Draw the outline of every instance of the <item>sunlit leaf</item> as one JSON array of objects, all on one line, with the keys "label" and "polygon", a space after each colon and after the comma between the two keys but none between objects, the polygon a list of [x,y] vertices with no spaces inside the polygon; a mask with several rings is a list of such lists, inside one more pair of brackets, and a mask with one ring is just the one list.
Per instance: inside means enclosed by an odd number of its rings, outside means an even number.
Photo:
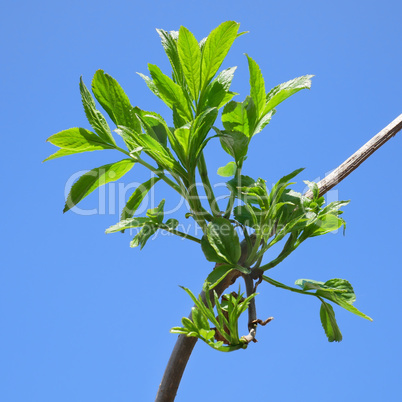
[{"label": "sunlit leaf", "polygon": [[265,98],[266,97],[264,80],[260,69],[258,65],[251,57],[246,54],[248,61],[249,70],[250,78],[250,95],[254,102],[256,110],[257,117],[260,118],[264,111],[266,101]]},{"label": "sunlit leaf", "polygon": [[339,343],[342,339],[342,335],[337,324],[334,311],[331,305],[327,303],[322,302],[320,310],[320,316],[322,325],[330,343],[335,341]]},{"label": "sunlit leaf", "polygon": [[177,49],[186,82],[194,101],[197,101],[200,89],[201,59],[201,52],[197,41],[193,34],[188,29],[181,25],[177,45]]},{"label": "sunlit leaf", "polygon": [[239,239],[237,234],[235,230],[231,224],[227,219],[223,218],[216,218],[207,226],[207,237],[210,244],[216,252],[220,258],[227,262],[231,264],[237,264],[240,257],[241,251]]},{"label": "sunlit leaf", "polygon": [[134,161],[131,159],[122,159],[124,160],[96,168],[82,175],[73,185],[67,198],[63,212],[66,212],[92,192],[97,188],[110,182],[118,180],[128,172],[134,165]]},{"label": "sunlit leaf", "polygon": [[228,162],[225,166],[218,168],[217,173],[219,175],[223,177],[227,177],[234,176],[236,172],[237,166],[235,162],[231,161],[232,162]]},{"label": "sunlit leaf", "polygon": [[129,198],[125,206],[122,211],[120,220],[122,221],[130,217],[132,217],[150,190],[160,179],[159,177],[153,177],[145,182],[139,185],[133,193]]},{"label": "sunlit leaf", "polygon": [[111,119],[116,125],[116,126],[121,125],[128,127],[138,132],[140,131],[140,125],[133,111],[133,108],[127,96],[118,82],[112,77],[102,70],[98,70],[95,74],[92,81],[92,90],[96,98],[103,108],[108,114]]},{"label": "sunlit leaf", "polygon": [[115,145],[115,142],[109,127],[104,117],[101,112],[96,109],[95,101],[85,85],[81,76],[80,81],[80,89],[82,100],[83,106],[88,120],[91,125],[95,131],[106,143],[110,143]]},{"label": "sunlit leaf", "polygon": [[275,87],[268,92],[266,96],[266,104],[264,109],[265,113],[269,112],[286,99],[299,91],[303,89],[309,89],[311,86],[311,79],[314,75],[306,75],[291,80],[281,84]]},{"label": "sunlit leaf", "polygon": [[205,88],[216,73],[220,67],[235,39],[236,39],[238,30],[240,24],[233,21],[228,21],[223,23],[213,30],[208,36],[202,50],[202,59],[201,82],[201,89]]}]

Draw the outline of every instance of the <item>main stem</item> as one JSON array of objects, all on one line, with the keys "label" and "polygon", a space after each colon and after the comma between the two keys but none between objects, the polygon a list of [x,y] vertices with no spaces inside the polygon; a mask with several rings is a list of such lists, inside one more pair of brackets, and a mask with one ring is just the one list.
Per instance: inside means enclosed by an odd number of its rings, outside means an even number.
[{"label": "main stem", "polygon": [[[402,129],[402,114],[393,121],[343,163],[329,175],[318,183],[320,197],[341,181],[361,164],[365,160],[399,131]],[[197,338],[188,337],[180,335],[172,352],[164,374],[156,397],[155,402],[170,402],[174,401],[183,373],[192,351],[196,343]],[[215,289],[219,296],[242,274],[238,271],[232,271]],[[247,255],[247,249],[244,239],[242,245],[242,256],[238,265],[242,265]],[[310,191],[304,195],[311,197]],[[205,299],[205,294],[201,293],[204,301]]]}]

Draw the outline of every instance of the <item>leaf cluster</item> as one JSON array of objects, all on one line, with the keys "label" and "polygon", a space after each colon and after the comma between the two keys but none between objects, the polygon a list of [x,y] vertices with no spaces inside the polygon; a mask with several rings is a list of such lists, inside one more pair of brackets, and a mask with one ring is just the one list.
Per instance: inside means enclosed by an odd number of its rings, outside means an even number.
[{"label": "leaf cluster", "polygon": [[[60,148],[45,161],[69,155],[106,149],[120,152],[125,158],[93,169],[82,175],[72,186],[64,208],[65,213],[101,186],[120,179],[139,164],[147,168],[153,174],[151,178],[137,187],[129,197],[121,213],[120,221],[106,230],[106,234],[134,229],[138,231],[129,245],[142,248],[159,229],[199,243],[207,260],[217,264],[205,280],[209,292],[234,269],[244,277],[264,280],[277,287],[279,283],[262,275],[265,271],[274,268],[309,238],[322,235],[346,226],[339,210],[350,201],[337,201],[325,206],[316,183],[306,181],[313,194],[312,199],[290,189],[293,180],[304,169],[298,169],[283,177],[269,189],[262,177],[256,180],[242,174],[251,139],[268,125],[281,102],[303,89],[310,89],[312,75],[305,75],[278,85],[267,91],[261,70],[256,61],[247,55],[251,91],[242,102],[233,99],[237,94],[230,90],[236,67],[220,68],[234,42],[240,35],[238,22],[226,21],[213,30],[208,36],[200,41],[183,25],[178,31],[157,30],[172,68],[171,76],[167,75],[156,65],[148,64],[149,75],[139,74],[149,88],[171,111],[172,126],[159,114],[134,106],[118,82],[102,70],[96,71],[91,84],[92,94],[81,79],[79,85],[83,107],[91,129],[73,127],[52,135],[47,141]],[[212,318],[211,305],[201,305],[197,300],[192,320],[184,319],[182,331],[190,336],[198,336],[216,349],[228,348],[213,341],[213,332],[206,323],[209,319],[233,348],[243,344],[238,338],[237,319],[254,297],[249,291],[245,302],[229,298],[222,305],[213,293],[219,316],[225,308],[233,313],[228,320]],[[136,212],[144,201],[149,191],[163,181],[184,198],[190,209],[184,216],[193,218],[204,234],[199,239],[178,230],[179,220],[165,218],[164,208],[165,198],[160,199],[157,207],[148,209],[145,216],[137,216]],[[356,313],[351,300],[344,298],[354,290],[339,291],[341,284],[329,281],[325,283],[315,282],[317,287],[314,295],[322,301],[321,320],[329,340],[340,340],[341,336],[337,327],[332,307],[323,298]],[[226,184],[229,192],[226,206],[220,205],[215,196],[206,165],[204,153],[209,142],[217,143],[233,160],[218,169],[218,175],[229,178]],[[283,241],[282,251],[271,261],[263,263],[264,254],[277,243]],[[196,181],[201,178],[208,205],[203,204]],[[310,289],[304,288],[299,293],[309,294]],[[97,108],[97,102],[106,113],[107,117]],[[295,290],[280,283],[281,288]],[[223,326],[231,329],[227,334]],[[217,122],[220,115],[221,127]],[[192,293],[185,289],[193,299]]]},{"label": "leaf cluster", "polygon": [[[183,317],[182,322],[183,327],[175,327],[171,329],[171,333],[185,334],[190,337],[196,337],[200,339],[216,350],[224,352],[234,351],[240,349],[246,349],[248,344],[244,339],[239,338],[238,325],[238,320],[241,314],[246,311],[251,301],[257,294],[253,293],[244,299],[239,287],[239,294],[226,294],[222,296],[222,301],[221,303],[215,291],[210,292],[211,289],[207,283],[204,287],[204,291],[206,295],[212,294],[216,310],[216,312],[209,296],[206,297],[206,304],[199,295],[198,299],[189,289],[182,287],[192,299],[195,305],[192,309],[191,315],[191,319]],[[210,321],[216,327],[210,329]],[[217,341],[217,331],[221,340]]]}]

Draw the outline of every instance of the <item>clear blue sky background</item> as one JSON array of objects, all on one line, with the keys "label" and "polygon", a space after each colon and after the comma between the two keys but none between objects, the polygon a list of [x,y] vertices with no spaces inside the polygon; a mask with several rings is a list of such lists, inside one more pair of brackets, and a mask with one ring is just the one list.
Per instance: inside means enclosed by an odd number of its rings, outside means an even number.
[{"label": "clear blue sky background", "polygon": [[[119,81],[135,106],[169,115],[168,111],[134,72],[146,72],[148,62],[158,64],[168,73],[168,63],[154,28],[173,30],[185,24],[200,40],[222,21],[232,19],[241,23],[241,29],[251,32],[236,41],[223,67],[239,66],[233,85],[242,100],[249,92],[246,52],[258,61],[263,71],[267,88],[304,74],[315,74],[311,91],[302,91],[280,106],[271,124],[253,140],[244,172],[253,177],[262,176],[269,184],[296,168],[306,166],[295,188],[303,191],[302,179],[321,179],[402,112],[402,46],[401,3],[397,1],[257,1],[149,1],[10,1],[2,6],[1,43],[1,112],[3,121],[1,155],[1,205],[2,213],[0,289],[0,399],[5,402],[152,401],[177,336],[168,333],[191,308],[191,301],[178,285],[184,285],[197,292],[212,267],[196,244],[165,236],[149,243],[143,250],[129,248],[130,235],[104,235],[104,229],[118,221],[118,212],[83,216],[69,212],[63,216],[64,187],[71,174],[118,160],[119,156],[111,151],[77,155],[40,164],[55,148],[44,141],[52,134],[75,125],[89,128],[81,104],[77,81],[82,74],[88,86],[95,71],[101,67]],[[345,237],[340,233],[309,240],[270,275],[290,285],[299,278],[322,280],[339,277],[351,280],[357,295],[356,307],[374,318],[373,324],[334,307],[344,339],[340,344],[328,342],[320,325],[318,304],[315,300],[268,286],[261,286],[257,302],[259,317],[275,316],[275,320],[258,332],[259,343],[232,354],[219,353],[200,343],[196,347],[181,383],[177,401],[203,401],[207,397],[236,401],[309,401],[328,400],[394,401],[400,399],[401,361],[400,284],[402,280],[401,247],[401,137],[400,133],[337,187],[339,198],[353,200],[344,210],[348,226]],[[209,145],[206,154],[214,183],[220,179],[213,172],[231,159],[216,147]],[[135,167],[122,182],[142,182],[149,177],[143,169]],[[86,209],[98,207],[98,191],[81,204]],[[163,185],[156,197],[174,196]],[[184,209],[174,215],[183,219]],[[105,193],[114,195],[112,187]]]}]

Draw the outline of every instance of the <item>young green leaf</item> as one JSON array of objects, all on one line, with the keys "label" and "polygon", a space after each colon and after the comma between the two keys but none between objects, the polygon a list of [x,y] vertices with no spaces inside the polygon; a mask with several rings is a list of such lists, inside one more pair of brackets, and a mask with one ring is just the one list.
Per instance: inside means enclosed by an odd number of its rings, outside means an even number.
[{"label": "young green leaf", "polygon": [[164,225],[170,229],[173,230],[179,225],[179,221],[173,218],[169,218],[171,219],[168,219]]},{"label": "young green leaf", "polygon": [[239,239],[235,230],[228,220],[224,218],[215,218],[207,227],[207,237],[210,244],[220,258],[230,264],[237,264],[240,257],[241,251]]},{"label": "young green leaf", "polygon": [[131,137],[138,145],[142,147],[144,151],[151,157],[160,165],[170,172],[175,172],[184,178],[186,176],[186,172],[181,166],[179,162],[175,160],[168,148],[164,148],[159,142],[152,137],[148,135],[140,134],[135,133],[127,127],[119,126],[117,132],[121,131]]},{"label": "young green leaf", "polygon": [[273,109],[267,113],[260,118],[257,123],[256,127],[255,127],[253,135],[255,135],[262,131],[265,127],[267,125],[268,125],[271,120],[273,116],[276,112],[276,109]]},{"label": "young green leaf", "polygon": [[198,332],[202,329],[210,331],[210,327],[207,319],[197,307],[192,307],[192,320],[197,328]]},{"label": "young green leaf", "polygon": [[303,89],[310,89],[311,85],[311,79],[314,75],[306,75],[291,80],[281,84],[275,87],[268,92],[266,96],[266,103],[265,107],[264,112],[267,113],[273,109],[282,102],[294,94]]},{"label": "young green leaf", "polygon": [[140,122],[142,127],[144,128],[145,133],[160,143],[165,147],[166,147],[167,141],[167,135],[165,131],[162,131],[161,134],[162,134],[161,138],[159,137],[155,131],[153,126],[150,125],[148,121],[158,123],[154,119],[150,120],[149,118],[143,118],[140,114],[136,114],[136,115]]},{"label": "young green leaf", "polygon": [[223,177],[227,177],[234,176],[236,172],[237,166],[235,162],[231,161],[232,162],[229,162],[223,167],[218,168],[217,173],[219,175]]},{"label": "young green leaf", "polygon": [[81,76],[80,81],[80,90],[82,98],[83,108],[84,106],[85,113],[89,122],[97,134],[107,143],[111,144],[116,145],[113,137],[109,127],[103,115],[96,108],[95,102],[91,94],[88,90],[83,81]]},{"label": "young green leaf", "polygon": [[163,220],[164,216],[164,209],[165,199],[163,199],[159,204],[158,206],[152,209],[148,209],[147,213],[146,214],[151,220],[157,224],[161,224]]},{"label": "young green leaf", "polygon": [[194,101],[198,100],[200,88],[201,60],[201,52],[197,41],[193,34],[188,29],[181,25],[179,32],[179,37],[177,43],[177,49],[186,82]]},{"label": "young green leaf", "polygon": [[70,128],[62,131],[53,135],[46,140],[54,145],[66,150],[72,151],[72,153],[77,153],[97,150],[106,149],[112,149],[115,147],[106,143],[99,137],[94,133],[90,131],[83,128]]},{"label": "young green leaf", "polygon": [[321,297],[323,297],[339,305],[344,308],[350,312],[368,320],[373,321],[370,317],[361,312],[352,304],[356,299],[354,291],[352,286],[347,280],[341,279],[331,279],[323,284],[331,289],[343,291],[342,292],[330,291],[327,289],[320,289],[316,291],[316,294]]},{"label": "young green leaf", "polygon": [[151,79],[147,76],[141,73],[137,72],[137,73],[145,82],[148,87],[154,94],[155,95],[161,99],[162,99],[161,95],[160,95],[158,90],[153,80]]},{"label": "young green leaf", "polygon": [[183,91],[182,87],[177,84],[160,70],[158,66],[150,64],[148,64],[149,71],[157,88],[161,98],[166,104],[171,109],[175,108],[180,117],[183,119],[184,123],[188,122],[192,120],[192,113],[188,102]]},{"label": "young green leaf", "polygon": [[237,94],[229,91],[230,86],[234,76],[234,73],[237,67],[233,67],[224,70],[209,84],[206,90],[205,96],[200,100],[199,109],[201,110],[205,108],[213,107],[217,107],[218,109],[231,100],[232,97]]},{"label": "young green leaf", "polygon": [[335,341],[339,343],[342,339],[342,335],[336,321],[334,311],[331,305],[327,303],[322,302],[320,310],[320,316],[322,325],[330,343]]},{"label": "young green leaf", "polygon": [[[61,148],[53,154],[50,155],[50,156],[43,160],[43,162],[44,162],[61,157],[70,155],[82,152],[85,152],[83,151],[77,151],[65,149]],[[101,149],[103,149],[102,147]]]},{"label": "young green leaf", "polygon": [[290,180],[292,179],[304,170],[304,168],[300,168],[295,170],[289,174],[283,177],[273,186],[271,191],[269,195],[269,205],[275,205],[280,199],[287,186],[290,184]]},{"label": "young green leaf", "polygon": [[216,286],[226,277],[228,273],[234,269],[234,266],[229,264],[222,264],[224,265],[220,265],[213,269],[213,270],[208,276],[205,282],[209,283],[209,288],[210,290],[214,288]]},{"label": "young green leaf", "polygon": [[209,242],[207,238],[208,237],[204,235],[201,239],[201,247],[204,254],[207,260],[211,262],[221,263],[226,264],[226,259],[223,258],[219,256],[215,250]]},{"label": "young green leaf", "polygon": [[134,165],[134,161],[131,159],[122,159],[124,160],[96,168],[82,175],[73,185],[67,198],[63,212],[66,212],[97,188],[110,182],[116,181],[126,174]]},{"label": "young green leaf", "polygon": [[219,136],[222,148],[230,155],[234,158],[237,164],[240,164],[244,159],[247,154],[250,140],[247,136],[240,132],[232,131],[221,131],[215,128],[215,130]]},{"label": "young green leaf", "polygon": [[251,138],[254,134],[257,121],[257,114],[255,106],[252,98],[248,96],[242,103],[238,102],[232,101],[225,105],[222,115],[222,123],[225,129],[230,132],[241,132],[249,138]]},{"label": "young green leaf", "polygon": [[266,97],[264,80],[260,69],[257,63],[250,57],[246,54],[248,61],[249,70],[250,78],[250,95],[254,102],[256,110],[257,117],[260,118],[264,111],[266,101],[265,98]]},{"label": "young green leaf", "polygon": [[136,211],[141,204],[145,197],[153,186],[155,184],[161,179],[157,177],[152,177],[151,179],[143,183],[139,186],[136,189],[130,197],[122,211],[120,220],[123,221],[128,218],[133,216]]},{"label": "young green leaf", "polygon": [[116,224],[109,227],[105,232],[106,234],[119,232],[128,229],[132,228],[141,227],[148,223],[150,223],[153,221],[148,217],[133,217],[135,218],[131,218],[123,220]]},{"label": "young green leaf", "polygon": [[158,225],[157,225],[153,223],[146,223],[142,228],[138,234],[134,237],[129,246],[133,248],[139,246],[141,250],[142,249],[151,236],[158,230]]},{"label": "young green leaf", "polygon": [[189,156],[193,166],[197,163],[198,157],[203,148],[203,143],[208,133],[212,127],[217,117],[218,113],[218,108],[209,108],[199,115],[194,121],[191,126]]},{"label": "young green leaf", "polygon": [[236,206],[233,211],[234,215],[234,219],[243,225],[248,227],[257,228],[262,212],[261,210],[249,204],[244,205]]},{"label": "young green leaf", "polygon": [[345,221],[342,219],[331,213],[327,213],[327,214],[319,216],[316,220],[307,227],[302,235],[301,240],[305,240],[308,237],[313,237],[323,235],[328,233],[339,229],[343,225],[345,225]]},{"label": "young green leaf", "polygon": [[319,197],[319,189],[317,183],[306,180],[304,180],[304,183],[307,184],[307,185],[312,192],[313,194],[313,200],[316,201]]},{"label": "young green leaf", "polygon": [[181,162],[184,166],[188,168],[189,160],[190,148],[189,150],[190,144],[190,127],[191,126],[188,125],[175,129],[173,135],[169,136],[169,139],[173,149]]},{"label": "young green leaf", "polygon": [[179,36],[179,31],[172,31],[168,32],[161,29],[157,29],[157,33],[158,33],[161,39],[162,45],[164,49],[166,54],[168,57],[172,67],[173,71],[173,75],[174,81],[180,85],[184,85],[184,78],[183,71],[178,52],[177,44]]},{"label": "young green leaf", "polygon": [[140,132],[141,128],[138,120],[133,112],[133,109],[127,96],[118,82],[114,78],[107,74],[102,70],[98,70],[93,77],[92,86],[92,90],[97,100],[108,114],[111,119],[117,126],[122,125],[130,128],[137,132]]},{"label": "young green leaf", "polygon": [[170,133],[170,131],[166,123],[162,117],[156,113],[152,112],[142,111],[141,109],[140,113],[141,119],[144,123],[144,131],[146,125],[146,132],[154,138],[159,142],[166,148],[167,142],[167,138]]},{"label": "young green leaf", "polygon": [[237,36],[238,29],[240,24],[233,21],[228,21],[221,24],[211,32],[208,36],[202,51],[201,86],[202,90],[207,86],[218,70]]}]

